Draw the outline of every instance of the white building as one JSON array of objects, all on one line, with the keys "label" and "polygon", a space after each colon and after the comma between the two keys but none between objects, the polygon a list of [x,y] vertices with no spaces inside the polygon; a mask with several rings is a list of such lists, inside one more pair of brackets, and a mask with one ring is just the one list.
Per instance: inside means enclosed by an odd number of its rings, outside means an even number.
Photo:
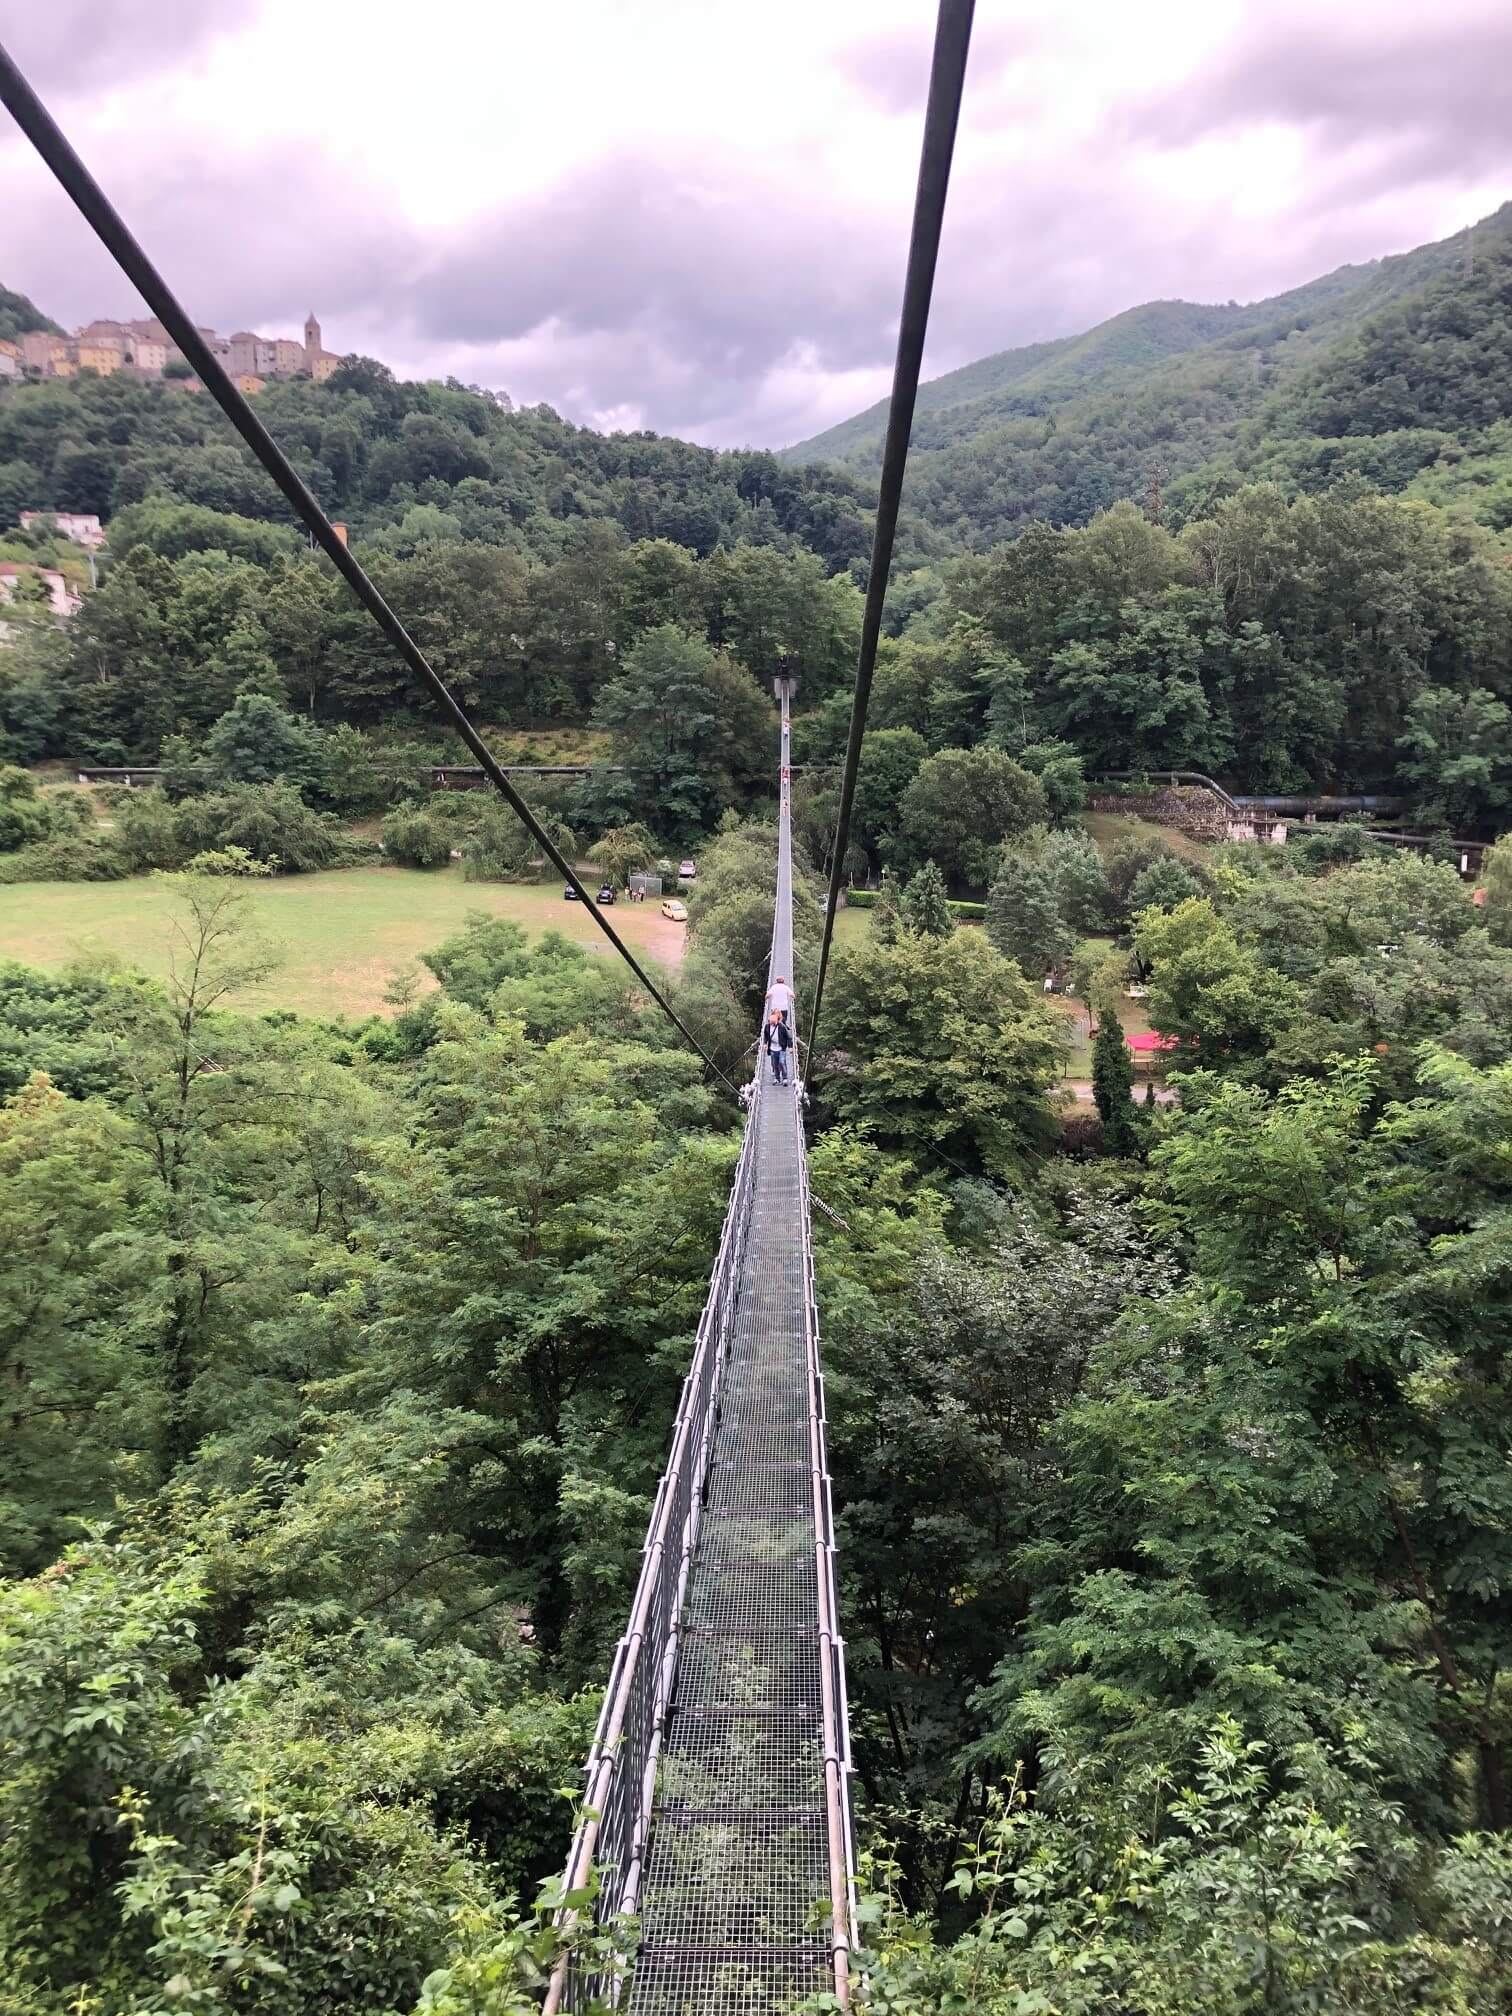
[{"label": "white building", "polygon": [[81,606],[81,598],[71,588],[62,574],[56,570],[9,562],[0,562],[0,602],[9,603],[15,601],[20,579],[30,576],[39,578],[46,590],[50,609],[55,615],[67,617]]},{"label": "white building", "polygon": [[93,549],[105,546],[106,536],[98,515],[58,512],[22,511],[19,521],[24,529],[40,522],[52,521],[59,534],[84,547]]}]

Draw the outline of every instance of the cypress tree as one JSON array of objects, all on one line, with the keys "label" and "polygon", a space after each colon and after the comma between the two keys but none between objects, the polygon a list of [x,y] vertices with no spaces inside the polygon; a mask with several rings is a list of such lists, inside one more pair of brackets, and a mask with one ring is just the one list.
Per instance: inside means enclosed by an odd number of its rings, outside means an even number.
[{"label": "cypress tree", "polygon": [[890,944],[896,940],[900,918],[900,892],[897,877],[889,866],[882,871],[877,901],[872,911],[871,922],[872,935],[881,943]]},{"label": "cypress tree", "polygon": [[1138,1155],[1143,1143],[1132,1097],[1133,1069],[1121,1022],[1110,1008],[1102,1014],[1093,1047],[1092,1070],[1093,1097],[1104,1125],[1104,1142],[1109,1153],[1120,1156]]},{"label": "cypress tree", "polygon": [[931,859],[926,861],[909,882],[902,895],[899,907],[900,920],[905,927],[924,936],[941,937],[950,935],[955,927],[955,920],[949,908],[948,894],[944,878],[935,862]]}]

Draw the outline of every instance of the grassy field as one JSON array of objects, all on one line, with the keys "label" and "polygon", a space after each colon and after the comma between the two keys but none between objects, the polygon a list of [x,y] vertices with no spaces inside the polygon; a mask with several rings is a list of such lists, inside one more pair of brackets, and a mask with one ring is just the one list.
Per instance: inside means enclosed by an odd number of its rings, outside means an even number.
[{"label": "grassy field", "polygon": [[[392,976],[458,928],[471,910],[512,918],[533,934],[551,927],[613,957],[607,941],[579,903],[563,903],[560,884],[533,886],[465,882],[456,866],[431,873],[383,865],[248,883],[253,928],[279,950],[280,967],[267,984],[239,1000],[247,1007],[288,1007],[305,1013],[359,1015],[387,1011],[382,996]],[[45,969],[62,967],[81,954],[104,951],[152,974],[167,969],[173,904],[171,887],[151,876],[110,884],[38,883],[0,887],[0,956]],[[614,924],[637,952],[669,966],[681,959],[684,928],[661,918],[657,903],[615,906]]]},{"label": "grassy field", "polygon": [[1100,852],[1106,857],[1118,840],[1128,837],[1159,840],[1180,857],[1194,861],[1207,861],[1212,851],[1210,843],[1194,838],[1173,827],[1158,825],[1135,816],[1114,813],[1090,812],[1082,815],[1082,822],[1090,833]]}]

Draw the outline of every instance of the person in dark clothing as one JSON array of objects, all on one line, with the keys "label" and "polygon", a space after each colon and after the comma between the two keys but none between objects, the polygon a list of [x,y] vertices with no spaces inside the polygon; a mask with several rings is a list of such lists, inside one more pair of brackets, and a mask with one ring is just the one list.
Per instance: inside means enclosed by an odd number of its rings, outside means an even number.
[{"label": "person in dark clothing", "polygon": [[764,1031],[764,1041],[771,1063],[773,1081],[784,1085],[787,1081],[786,1054],[792,1046],[792,1035],[782,1015],[774,1009]]}]

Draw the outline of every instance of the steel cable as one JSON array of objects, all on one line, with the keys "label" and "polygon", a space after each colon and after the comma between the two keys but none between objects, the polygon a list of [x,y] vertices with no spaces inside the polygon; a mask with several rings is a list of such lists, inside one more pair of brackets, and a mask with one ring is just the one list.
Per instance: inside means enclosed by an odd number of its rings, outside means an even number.
[{"label": "steel cable", "polygon": [[615,950],[686,1041],[733,1096],[737,1089],[699,1042],[617,932],[482,739],[471,720],[334,527],[285,455],[268,433],[188,315],[3,46],[0,46],[0,99],[82,215],[190,363],[238,433],[358,599],[441,709],[496,789],[583,902]]},{"label": "steel cable", "polygon": [[817,981],[808,1023],[811,1068],[849,837],[854,794],[886,594],[960,109],[975,0],[941,0],[937,21],[919,173],[862,628]]}]

